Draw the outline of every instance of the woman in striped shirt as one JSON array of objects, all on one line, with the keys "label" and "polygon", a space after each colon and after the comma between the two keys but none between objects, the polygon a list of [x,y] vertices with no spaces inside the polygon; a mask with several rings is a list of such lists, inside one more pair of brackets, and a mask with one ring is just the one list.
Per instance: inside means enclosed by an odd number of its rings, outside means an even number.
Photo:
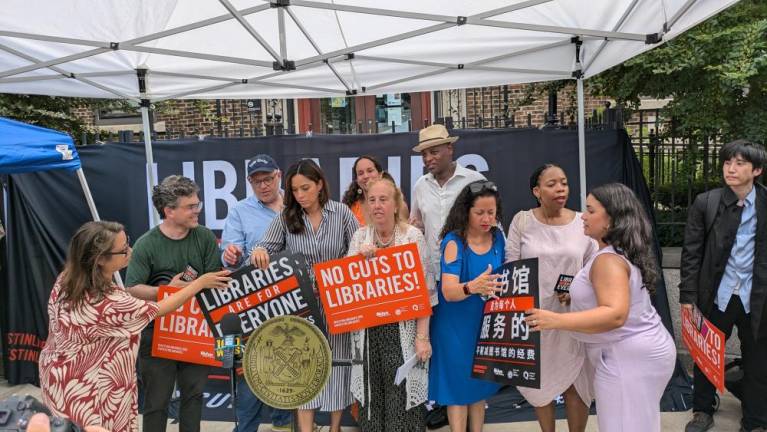
[{"label": "woman in striped shirt", "polygon": [[[285,207],[280,216],[274,219],[258,246],[251,251],[250,262],[263,269],[269,264],[269,255],[284,251],[303,255],[310,268],[316,263],[335,259],[346,256],[352,236],[358,228],[358,222],[347,206],[329,199],[329,187],[321,168],[310,159],[303,159],[289,168],[286,175]],[[340,426],[342,410],[351,404],[350,379],[351,370],[350,366],[333,366],[329,381],[317,398],[297,410],[298,429],[303,432],[312,432],[315,409],[331,412],[331,432],[340,432]],[[348,334],[329,335],[328,340],[334,359],[351,359],[350,339]]]}]

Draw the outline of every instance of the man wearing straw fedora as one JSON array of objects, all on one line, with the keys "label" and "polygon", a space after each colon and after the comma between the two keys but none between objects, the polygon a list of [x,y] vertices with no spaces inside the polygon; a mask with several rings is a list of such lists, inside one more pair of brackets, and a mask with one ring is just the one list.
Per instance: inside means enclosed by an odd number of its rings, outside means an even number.
[{"label": "man wearing straw fedora", "polygon": [[454,144],[460,137],[450,136],[444,125],[435,124],[419,130],[419,142],[412,151],[421,153],[427,173],[420,177],[415,184],[411,201],[411,214],[410,223],[422,229],[424,233],[428,250],[426,260],[429,268],[425,270],[426,276],[438,281],[440,273],[440,246],[439,236],[447,216],[457,196],[466,185],[475,181],[486,180],[482,174],[473,170],[461,166],[453,160],[454,152]]}]

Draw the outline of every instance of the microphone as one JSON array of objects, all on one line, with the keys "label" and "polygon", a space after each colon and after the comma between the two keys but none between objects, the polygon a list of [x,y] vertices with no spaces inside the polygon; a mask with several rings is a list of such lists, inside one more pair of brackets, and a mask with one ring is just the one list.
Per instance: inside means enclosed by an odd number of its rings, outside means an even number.
[{"label": "microphone", "polygon": [[235,361],[241,359],[242,355],[242,348],[241,341],[242,333],[241,322],[238,316],[232,313],[227,313],[222,318],[220,322],[220,327],[222,336],[215,339],[215,354],[216,360],[222,361],[222,367],[229,370],[235,366]]}]

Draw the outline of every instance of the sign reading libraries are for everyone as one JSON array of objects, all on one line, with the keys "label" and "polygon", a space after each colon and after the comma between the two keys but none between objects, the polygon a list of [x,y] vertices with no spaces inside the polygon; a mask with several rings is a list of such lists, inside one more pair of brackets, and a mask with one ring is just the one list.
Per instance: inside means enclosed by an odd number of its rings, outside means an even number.
[{"label": "sign reading libraries are for everyone", "polygon": [[682,337],[695,363],[708,379],[722,394],[725,390],[725,382],[724,377],[725,367],[724,363],[725,345],[725,337],[723,332],[717,328],[703,316],[697,306],[693,306],[692,310],[682,307],[681,311]]},{"label": "sign reading libraries are for everyone", "polygon": [[[152,341],[152,356],[191,363],[221,367],[221,362],[216,360],[214,354],[214,338],[198,304],[196,298],[192,298],[176,310],[156,319],[154,329]],[[162,285],[158,287],[158,301],[173,294],[182,288]]]},{"label": "sign reading libraries are for everyone", "polygon": [[392,247],[378,250],[375,257],[369,259],[360,255],[314,264],[315,276],[331,334],[337,334],[410,319],[431,315],[429,296],[416,243]]},{"label": "sign reading libraries are for everyone", "polygon": [[235,314],[240,318],[243,335],[248,336],[259,326],[269,319],[277,316],[292,315],[299,316],[308,320],[322,330],[324,325],[307,271],[308,265],[301,255],[282,253],[272,256],[269,266],[265,270],[258,269],[251,265],[239,269],[230,275],[232,279],[226,289],[209,289],[200,291],[196,296],[206,320],[216,336],[221,336],[220,321],[227,312]]},{"label": "sign reading libraries are for everyone", "polygon": [[540,333],[531,331],[524,319],[526,310],[539,307],[538,258],[531,258],[510,262],[495,270],[493,274],[499,274],[503,283],[498,298],[489,299],[485,303],[482,323],[474,354],[472,373],[473,377],[505,384],[535,388],[540,388]]}]

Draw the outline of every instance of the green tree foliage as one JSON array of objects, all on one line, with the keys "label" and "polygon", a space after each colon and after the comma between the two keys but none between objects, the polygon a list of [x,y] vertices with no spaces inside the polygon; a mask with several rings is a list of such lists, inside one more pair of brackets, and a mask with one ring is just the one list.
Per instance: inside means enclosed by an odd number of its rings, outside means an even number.
[{"label": "green tree foliage", "polygon": [[674,119],[678,132],[688,136],[718,136],[725,141],[737,138],[744,138],[764,143],[767,138],[767,0],[744,0],[660,47],[651,50],[603,73],[589,80],[592,93],[613,98],[620,104],[630,108],[638,106],[640,96],[659,98],[672,98],[665,114]]},{"label": "green tree foliage", "polygon": [[72,114],[72,109],[84,104],[84,99],[30,95],[0,94],[0,116],[57,130],[64,131],[76,136],[83,130],[84,126],[80,120]]},{"label": "green tree foliage", "polygon": [[86,107],[90,109],[107,108],[105,107],[130,109],[127,102],[117,100],[73,98],[63,97],[54,97],[38,95],[0,94],[0,116],[64,132],[70,134],[76,141],[80,139],[82,132],[87,131],[87,127],[84,123],[82,118],[75,116],[73,111],[77,108]]}]

